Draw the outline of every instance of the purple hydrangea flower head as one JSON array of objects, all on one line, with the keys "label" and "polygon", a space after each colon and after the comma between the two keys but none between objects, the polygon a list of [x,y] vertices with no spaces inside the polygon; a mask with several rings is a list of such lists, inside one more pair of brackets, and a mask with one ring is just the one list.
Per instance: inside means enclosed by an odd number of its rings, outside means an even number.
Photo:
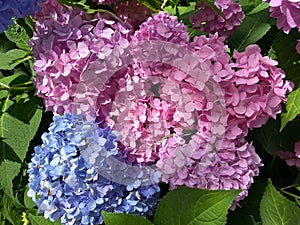
[{"label": "purple hydrangea flower head", "polygon": [[8,28],[8,26],[12,25],[13,23],[13,17],[19,18],[23,18],[27,16],[27,15],[31,15],[34,16],[36,12],[40,10],[40,3],[44,2],[46,0],[35,0],[37,1],[31,0],[24,1],[18,0],[1,0],[0,3],[0,32],[2,32]]},{"label": "purple hydrangea flower head", "polygon": [[117,141],[116,136],[109,127],[103,128],[99,128],[97,123],[85,120],[85,116],[65,114],[64,116],[54,116],[54,122],[50,125],[49,132],[42,135],[43,144],[36,147],[30,163],[28,171],[29,177],[29,190],[28,195],[33,198],[37,205],[40,213],[44,213],[44,217],[54,221],[60,218],[63,224],[100,224],[104,221],[101,215],[102,210],[113,212],[119,212],[143,215],[151,214],[157,204],[160,190],[157,184],[142,186],[138,184],[128,186],[114,182],[100,175],[94,166],[89,163],[82,154],[88,154],[87,150],[97,148],[104,158],[112,155],[118,157]]},{"label": "purple hydrangea flower head", "polygon": [[190,22],[193,24],[194,28],[198,28],[202,30],[211,34],[215,34],[217,32],[219,36],[223,36],[226,37],[230,35],[241,23],[245,16],[240,5],[237,3],[230,0],[217,0],[213,2],[217,8],[222,12],[223,16],[219,15],[213,8],[203,1],[198,2],[195,7],[198,12],[190,17]]},{"label": "purple hydrangea flower head", "polygon": [[116,54],[129,44],[131,30],[131,26],[124,23],[121,24],[108,18],[104,18],[105,16],[96,15],[94,19],[78,9],[70,8],[68,11],[55,3],[57,2],[52,0],[46,3],[48,7],[43,7],[44,11],[39,15],[37,15],[38,21],[36,24],[36,30],[33,37],[30,41],[35,60],[34,68],[37,75],[34,81],[37,89],[37,94],[44,99],[45,105],[47,109],[59,114],[66,112],[73,113],[72,105],[80,79],[81,74],[88,65],[98,59],[102,59],[111,54]]},{"label": "purple hydrangea flower head", "polygon": [[283,31],[287,34],[292,30],[290,29],[297,28],[299,32],[300,30],[300,5],[298,0],[263,0],[269,3],[270,7],[271,17],[276,18],[277,20],[277,26],[279,29],[283,29]]},{"label": "purple hydrangea flower head", "polygon": [[299,168],[300,168],[300,141],[299,141],[295,143],[294,148],[294,152],[288,151],[281,151],[276,154],[282,159],[286,161],[287,165],[291,166],[295,166]]}]

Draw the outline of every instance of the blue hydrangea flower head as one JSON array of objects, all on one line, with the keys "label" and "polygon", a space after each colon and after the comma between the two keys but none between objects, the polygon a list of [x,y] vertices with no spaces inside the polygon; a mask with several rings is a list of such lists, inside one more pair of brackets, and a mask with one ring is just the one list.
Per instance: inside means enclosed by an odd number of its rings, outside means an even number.
[{"label": "blue hydrangea flower head", "polygon": [[40,8],[39,4],[47,0],[0,0],[0,33],[6,30],[9,26],[13,24],[13,17],[19,18],[23,18],[27,16],[27,15],[31,15],[34,16],[36,12],[40,10]]},{"label": "blue hydrangea flower head", "polygon": [[97,167],[85,159],[92,159],[86,155],[91,154],[96,151],[98,160],[100,154],[103,159],[113,155],[116,159],[121,158],[117,146],[117,138],[113,131],[108,127],[104,128],[99,128],[98,124],[92,121],[86,121],[85,116],[64,114],[64,116],[53,116],[54,121],[49,128],[49,132],[42,135],[42,146],[35,146],[35,151],[29,164],[28,175],[29,173],[29,187],[28,196],[32,198],[36,203],[40,213],[44,213],[45,218],[48,218],[53,221],[61,219],[62,224],[82,224],[86,225],[99,224],[103,222],[101,211],[118,212],[142,215],[152,214],[159,200],[159,195],[160,189],[157,183],[153,182],[148,185],[136,185],[133,187],[112,181],[99,173],[99,168],[107,168],[105,159],[96,161],[105,164]]}]

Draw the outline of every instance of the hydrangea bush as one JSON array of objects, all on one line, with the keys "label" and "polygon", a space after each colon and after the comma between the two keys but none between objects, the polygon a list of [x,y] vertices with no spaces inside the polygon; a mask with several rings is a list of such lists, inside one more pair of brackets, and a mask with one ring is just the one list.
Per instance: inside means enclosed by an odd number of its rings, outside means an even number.
[{"label": "hydrangea bush", "polygon": [[288,0],[239,1],[223,0],[176,1],[150,0],[120,1],[82,0],[0,1],[0,194],[0,224],[24,225],[47,224],[125,225],[158,224],[246,224],[279,224],[298,225],[300,221],[300,183],[299,179],[300,157],[299,91],[300,55],[300,2]]}]

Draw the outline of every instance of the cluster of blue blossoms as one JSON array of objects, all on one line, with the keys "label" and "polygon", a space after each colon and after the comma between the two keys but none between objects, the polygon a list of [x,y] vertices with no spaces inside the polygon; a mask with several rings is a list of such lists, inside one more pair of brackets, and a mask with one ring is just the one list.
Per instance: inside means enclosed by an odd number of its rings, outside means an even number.
[{"label": "cluster of blue blossoms", "polygon": [[23,18],[27,16],[27,15],[31,15],[34,16],[36,11],[40,11],[39,3],[46,1],[44,0],[0,0],[0,33],[6,30],[9,26],[13,24],[13,17],[19,18]]},{"label": "cluster of blue blossoms", "polygon": [[[100,174],[97,168],[88,161],[84,155],[89,153],[90,149],[98,149],[99,154],[104,158],[112,157],[121,158],[117,145],[117,137],[109,127],[103,128],[99,128],[98,124],[92,121],[87,121],[83,115],[72,115],[66,114],[63,116],[53,116],[54,122],[50,125],[49,132],[42,135],[42,146],[35,146],[35,152],[29,165],[28,173],[29,175],[29,187],[28,196],[33,198],[37,205],[40,213],[44,213],[45,218],[48,218],[53,221],[61,219],[62,224],[100,224],[104,221],[101,215],[101,211],[128,213],[142,215],[151,215],[159,200],[160,189],[156,181],[148,185],[133,186],[115,182]],[[105,160],[103,160],[104,166],[105,168]]]}]

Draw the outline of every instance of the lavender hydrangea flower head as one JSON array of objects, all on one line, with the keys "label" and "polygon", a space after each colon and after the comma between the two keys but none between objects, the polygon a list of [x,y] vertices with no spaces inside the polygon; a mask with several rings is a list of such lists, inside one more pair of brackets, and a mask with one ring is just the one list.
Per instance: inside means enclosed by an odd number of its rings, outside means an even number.
[{"label": "lavender hydrangea flower head", "polygon": [[151,214],[157,204],[160,190],[157,184],[145,186],[141,186],[137,184],[128,186],[113,182],[102,176],[97,172],[95,167],[85,160],[83,153],[91,148],[97,148],[104,158],[112,155],[118,157],[117,141],[116,136],[109,128],[99,128],[96,123],[86,121],[85,116],[64,114],[64,116],[54,116],[54,122],[50,125],[49,132],[42,135],[43,144],[36,147],[28,169],[29,179],[29,190],[28,195],[33,198],[37,205],[40,213],[44,213],[44,217],[54,221],[60,218],[63,224],[100,224],[104,221],[101,215],[102,210],[113,212],[119,212],[143,215]]},{"label": "lavender hydrangea flower head", "polygon": [[31,15],[34,16],[36,12],[40,10],[40,8],[39,4],[45,1],[46,0],[29,0],[25,1],[17,0],[4,0],[0,1],[0,33],[7,29],[9,25],[13,25],[13,17],[19,18],[23,18],[27,16],[27,15]]}]

